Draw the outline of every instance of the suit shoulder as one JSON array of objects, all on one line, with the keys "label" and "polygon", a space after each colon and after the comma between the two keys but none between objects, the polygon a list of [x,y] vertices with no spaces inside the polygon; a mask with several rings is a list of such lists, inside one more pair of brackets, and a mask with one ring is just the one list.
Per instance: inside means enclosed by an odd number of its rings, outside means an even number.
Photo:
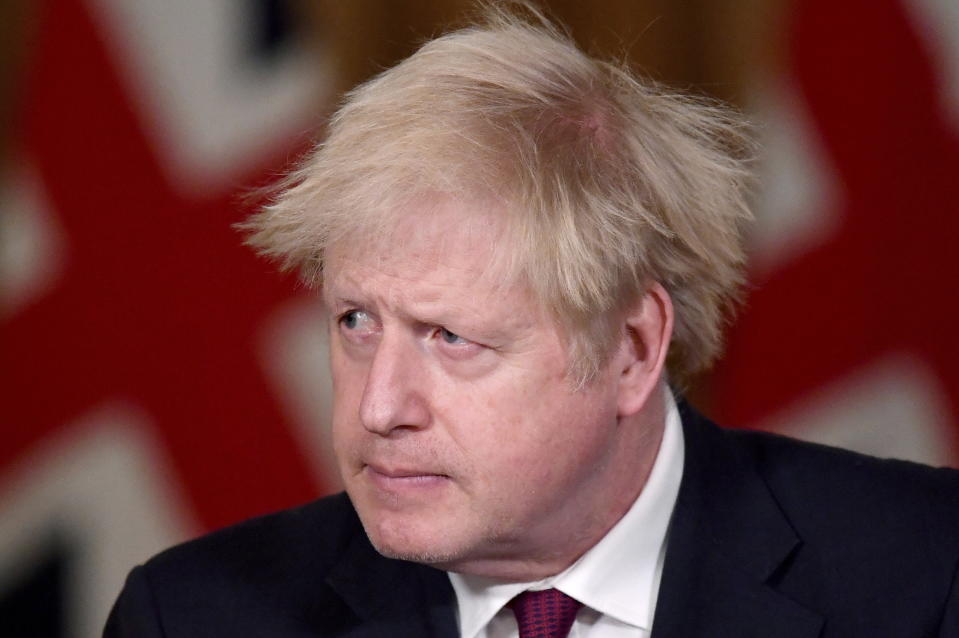
[{"label": "suit shoulder", "polygon": [[959,543],[959,469],[935,468],[913,462],[891,459],[882,459],[842,449],[800,441],[775,434],[741,431],[727,431],[752,457],[757,469],[776,497],[788,511],[804,512],[812,518],[833,521],[853,519],[865,523],[923,526],[926,533],[939,531],[954,545]]},{"label": "suit shoulder", "polygon": [[170,636],[297,635],[320,631],[322,635],[352,618],[349,610],[328,579],[342,563],[343,557],[365,550],[369,544],[347,496],[340,494],[305,505],[242,522],[166,550],[132,571],[108,621],[107,635],[154,635],[143,630]]},{"label": "suit shoulder", "polygon": [[265,588],[309,574],[321,582],[343,551],[363,530],[345,494],[338,494],[302,506],[251,519],[219,530],[173,547],[155,556],[144,565],[145,573],[154,591],[181,590],[195,585],[206,591],[246,587],[253,589]]},{"label": "suit shoulder", "polygon": [[794,478],[794,473],[801,472],[807,480],[833,483],[838,480],[849,482],[853,488],[877,487],[899,488],[909,491],[917,489],[929,490],[946,498],[959,498],[959,470],[944,467],[938,468],[909,461],[875,457],[844,449],[803,441],[774,433],[740,430],[723,430],[750,452],[767,475],[781,473]]}]

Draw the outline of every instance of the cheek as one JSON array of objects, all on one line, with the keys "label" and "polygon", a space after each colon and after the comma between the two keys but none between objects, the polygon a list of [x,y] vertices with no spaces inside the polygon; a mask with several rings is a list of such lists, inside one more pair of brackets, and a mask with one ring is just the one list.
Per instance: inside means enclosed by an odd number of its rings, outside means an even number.
[{"label": "cheek", "polygon": [[330,367],[332,383],[333,408],[332,413],[332,428],[334,445],[338,446],[339,442],[358,429],[358,420],[359,408],[365,384],[365,370],[356,362],[344,357],[331,348]]},{"label": "cheek", "polygon": [[366,379],[368,374],[369,362],[361,357],[349,356],[343,351],[343,347],[334,334],[330,347],[329,358],[329,364],[335,408],[340,404],[345,404],[361,395],[366,383]]},{"label": "cheek", "polygon": [[563,475],[583,471],[600,462],[615,437],[616,411],[604,395],[591,392],[572,393],[563,388],[559,391],[534,394],[533,399],[513,402],[507,400],[490,402],[491,412],[506,416],[495,422],[491,439],[496,442],[490,453],[496,455],[500,473],[512,476],[524,475],[528,480],[552,482],[563,480]]}]

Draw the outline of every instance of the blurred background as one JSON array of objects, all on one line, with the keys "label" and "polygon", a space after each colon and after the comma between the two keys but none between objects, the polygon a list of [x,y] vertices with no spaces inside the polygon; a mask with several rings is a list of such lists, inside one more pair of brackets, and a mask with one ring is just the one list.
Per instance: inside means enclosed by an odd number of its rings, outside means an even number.
[{"label": "blurred background", "polygon": [[[337,489],[327,441],[329,399],[321,312],[313,296],[242,247],[231,225],[251,212],[250,189],[269,183],[309,144],[342,91],[409,54],[419,42],[460,22],[470,7],[464,0],[4,0],[0,13],[0,636],[96,636],[129,568],[165,546],[236,520],[305,501]],[[719,421],[739,427],[764,428],[875,454],[959,466],[959,267],[959,4],[952,0],[592,0],[552,0],[546,4],[590,53],[627,58],[655,79],[732,102],[751,114],[763,144],[748,302],[728,338],[729,356],[689,391],[696,405]]]}]

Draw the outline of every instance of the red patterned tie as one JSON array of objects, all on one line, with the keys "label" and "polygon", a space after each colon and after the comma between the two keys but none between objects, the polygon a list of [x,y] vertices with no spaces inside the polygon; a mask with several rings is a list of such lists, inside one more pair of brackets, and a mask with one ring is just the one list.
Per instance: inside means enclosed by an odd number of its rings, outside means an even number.
[{"label": "red patterned tie", "polygon": [[512,599],[507,606],[513,610],[518,624],[520,638],[566,638],[582,604],[556,589],[537,591],[526,591]]}]

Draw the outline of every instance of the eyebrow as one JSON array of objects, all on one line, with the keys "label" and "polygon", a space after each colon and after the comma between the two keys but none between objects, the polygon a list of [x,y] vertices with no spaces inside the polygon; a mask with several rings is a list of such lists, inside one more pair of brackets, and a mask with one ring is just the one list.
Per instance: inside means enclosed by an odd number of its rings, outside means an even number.
[{"label": "eyebrow", "polygon": [[354,300],[357,295],[349,295],[339,294],[335,287],[330,285],[326,282],[324,282],[320,291],[320,299],[327,305],[331,305],[334,303],[358,303]]},{"label": "eyebrow", "polygon": [[342,291],[343,285],[337,286],[336,283],[343,283],[342,277],[333,277],[325,275],[320,287],[320,297],[324,304],[328,306],[345,303],[357,305],[365,305],[358,300],[363,296],[355,294],[358,292],[362,293],[362,287],[354,284],[346,283],[351,289],[349,295]]}]

